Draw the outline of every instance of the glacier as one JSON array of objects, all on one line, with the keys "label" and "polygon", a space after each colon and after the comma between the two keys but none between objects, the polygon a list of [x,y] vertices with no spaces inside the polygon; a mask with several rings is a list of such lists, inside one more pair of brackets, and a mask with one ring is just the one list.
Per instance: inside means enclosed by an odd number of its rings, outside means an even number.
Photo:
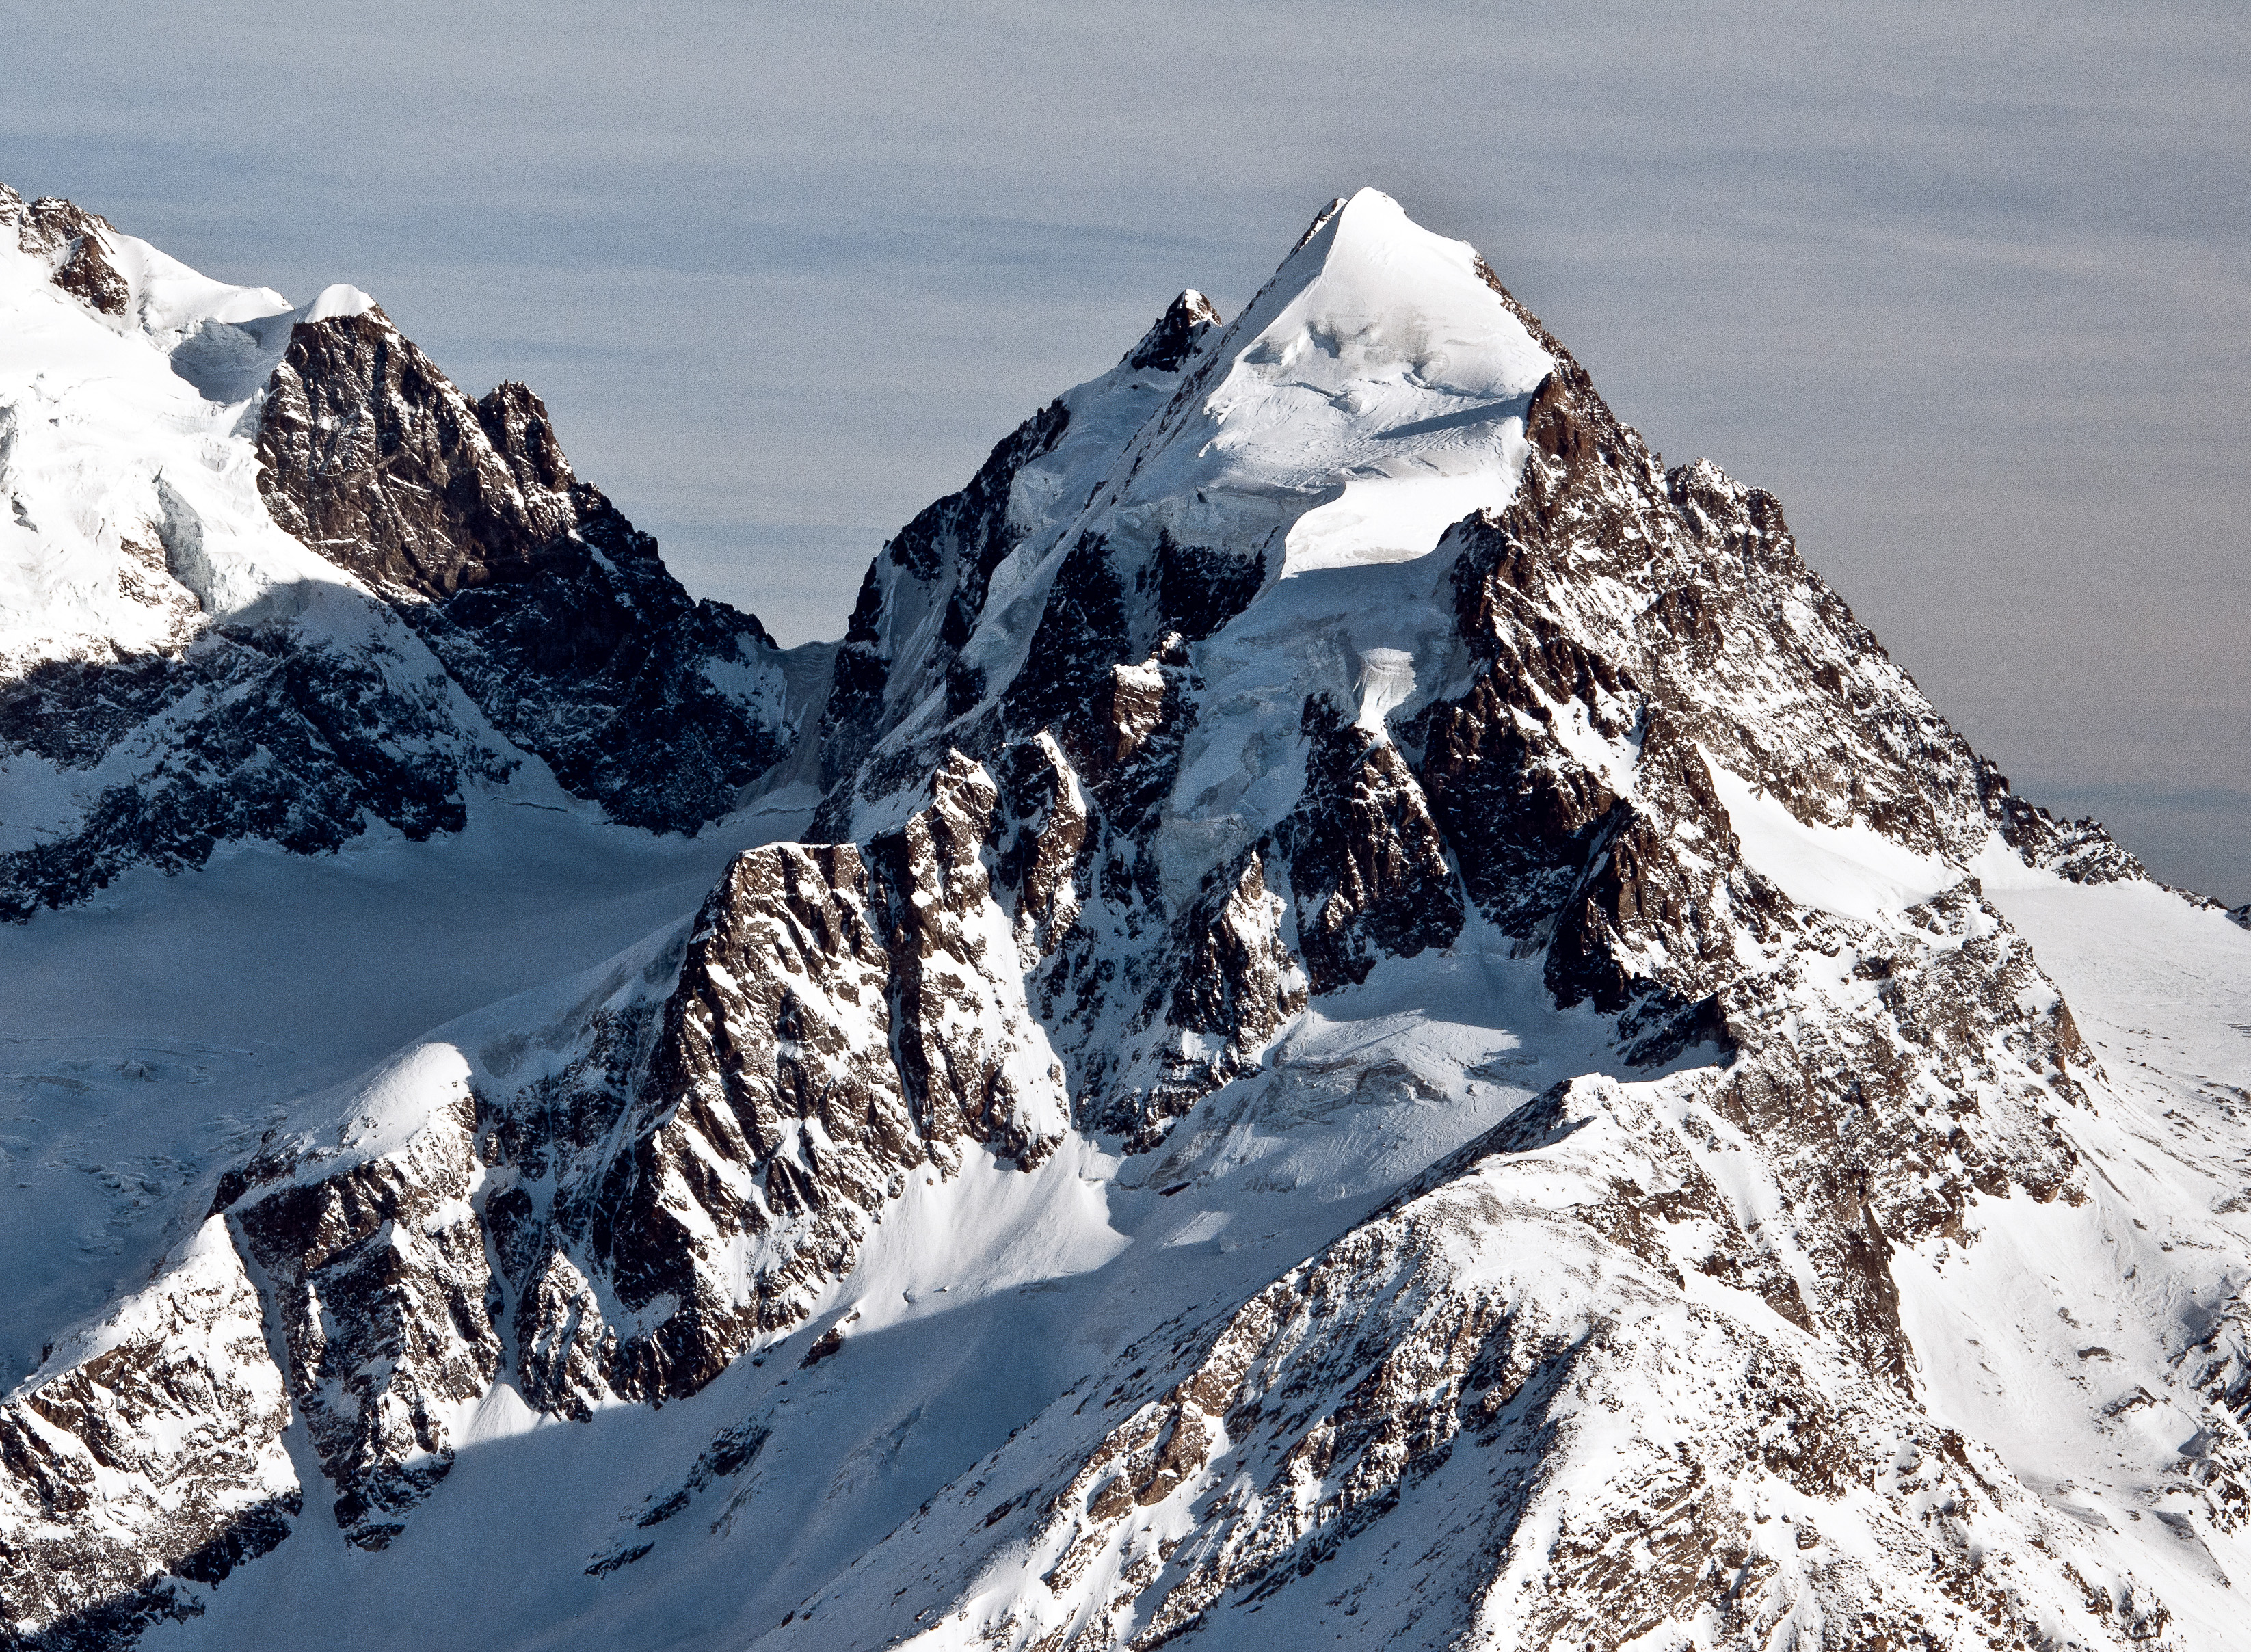
[{"label": "glacier", "polygon": [[[0,1427],[0,1592],[11,1645],[188,1647],[323,1643],[693,1647],[2228,1646],[2233,1578],[2251,1566],[2251,936],[2211,901],[2158,886],[2095,822],[2051,819],[1970,749],[1800,556],[1778,502],[1704,461],[1666,468],[1485,259],[1368,190],[1330,204],[1234,321],[1186,290],[1114,366],[1042,409],[876,554],[842,641],[785,653],[744,617],[696,609],[564,460],[529,391],[462,396],[354,288],[296,310],[265,289],[218,288],[69,204],[1,196],[0,458],[6,612],[0,827],[21,895],[0,936],[10,1291]],[[221,649],[303,659],[301,722],[352,716],[424,788],[414,812],[307,743],[323,830],[260,813],[262,757],[192,776],[198,840],[94,830],[105,797],[147,809],[245,678],[231,665],[171,700],[141,688]]]}]

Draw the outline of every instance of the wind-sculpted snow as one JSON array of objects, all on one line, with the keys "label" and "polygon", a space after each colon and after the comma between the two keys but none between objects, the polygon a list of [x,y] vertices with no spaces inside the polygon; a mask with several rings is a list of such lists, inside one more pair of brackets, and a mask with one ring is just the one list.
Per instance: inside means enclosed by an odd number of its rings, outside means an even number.
[{"label": "wind-sculpted snow", "polygon": [[[765,784],[819,786],[816,837],[740,854],[695,916],[592,972],[454,1024],[273,1132],[215,1201],[269,1351],[229,1379],[285,1393],[308,1509],[291,1542],[364,1550],[319,1586],[428,1626],[406,1577],[476,1577],[494,1644],[1403,1647],[2221,1646],[2232,1570],[2251,1576],[2249,1088],[2229,997],[2251,989],[2251,937],[2157,886],[2093,821],[2061,824],[2012,794],[1802,559],[1777,501],[1702,461],[1667,470],[1484,261],[1368,191],[1331,205],[1235,321],[1186,292],[1113,369],[1041,410],[875,558],[816,717],[749,632],[677,607],[648,547],[570,473],[528,391],[468,402],[357,298],[294,319],[260,426],[266,499],[413,658],[444,661],[453,721],[611,805],[701,810],[807,734]],[[19,1639],[94,1609],[112,1644],[166,1611],[220,1641],[264,1610],[187,1589],[218,1525],[134,1515],[64,1584],[8,1582]],[[246,1515],[232,1559],[280,1540],[287,1484],[213,1454],[127,1473],[128,1506],[156,1506],[159,1471]],[[714,771],[680,764],[682,729],[719,728],[678,683],[731,636],[749,641],[745,734]],[[147,726],[128,693],[87,677],[34,732],[59,764]],[[571,1485],[510,1539],[479,1535],[507,1470],[541,1462]],[[623,599],[637,617],[559,665],[527,640],[544,620]],[[640,686],[664,701],[648,717],[579,715]],[[28,1510],[47,1482],[8,1455],[3,1492]],[[34,1392],[94,1379],[66,1351]]]},{"label": "wind-sculpted snow", "polygon": [[756,619],[687,596],[614,505],[571,474],[537,397],[511,384],[472,404],[356,288],[333,287],[297,310],[270,291],[214,283],[62,200],[24,201],[0,189],[0,484],[10,508],[0,515],[0,916],[81,902],[133,864],[191,869],[228,841],[266,839],[302,854],[328,851],[381,825],[414,840],[460,830],[484,795],[555,805],[552,784],[633,826],[689,832],[735,807],[745,787],[788,750],[809,707]]}]

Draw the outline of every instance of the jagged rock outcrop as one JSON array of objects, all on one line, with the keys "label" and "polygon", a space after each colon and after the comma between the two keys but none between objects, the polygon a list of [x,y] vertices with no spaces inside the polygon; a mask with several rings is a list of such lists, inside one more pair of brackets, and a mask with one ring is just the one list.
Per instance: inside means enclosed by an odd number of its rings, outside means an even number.
[{"label": "jagged rock outcrop", "polygon": [[[822,784],[835,800],[822,822],[848,832],[854,795],[914,784],[943,754],[943,745],[881,750],[877,743],[936,691],[949,721],[974,711],[998,688],[987,667],[961,653],[986,616],[994,574],[1019,550],[1079,511],[1087,488],[1099,482],[1122,442],[1172,393],[1218,315],[1199,293],[1183,292],[1112,371],[1057,398],[997,445],[967,487],[920,512],[870,564],[835,664],[835,682],[822,720]],[[1035,722],[1076,707],[1073,694],[1097,686],[1110,663],[1129,664],[1146,656],[1169,626],[1144,618],[1139,653],[1122,653],[1090,676],[1081,670],[1095,654],[1131,647],[1121,592],[1099,545],[1088,545],[1068,577],[1084,591],[1054,605],[1056,627],[1094,628],[1095,646],[1067,647],[1053,656],[1063,674],[1044,688]],[[1172,591],[1146,581],[1140,605],[1160,617],[1174,605],[1211,629],[1217,620],[1206,595],[1216,588],[1239,608],[1257,585],[1230,562],[1216,565],[1196,550],[1175,550]],[[981,759],[991,743],[989,735],[953,743]]]},{"label": "jagged rock outcrop", "polygon": [[1702,463],[1664,472],[1636,433],[1617,422],[1576,363],[1548,340],[1558,365],[1530,397],[1524,418],[1531,452],[1511,504],[1457,529],[1453,593],[1457,630],[1477,668],[1470,693],[1431,703],[1405,734],[1474,897],[1488,917],[1513,936],[1548,935],[1548,980],[1564,1002],[1588,999],[1662,1051],[1693,1035],[1707,999],[1739,966],[1729,930],[1741,923],[1763,944],[1773,940],[1778,902],[1742,869],[1711,769],[1720,765],[1817,829],[1863,822],[1908,848],[1967,860],[1997,826],[2030,842],[2045,819],[2014,799],[1799,556],[1777,501]]},{"label": "jagged rock outcrop", "polygon": [[[573,1037],[531,1077],[512,1044],[488,1052],[474,1087],[439,1057],[384,1082],[405,1124],[348,1121],[323,1137],[272,1149],[220,1192],[268,1283],[310,1434],[337,1490],[336,1518],[355,1543],[380,1548],[447,1471],[462,1413],[504,1368],[531,1402],[571,1417],[614,1398],[660,1401],[696,1393],[747,1349],[800,1325],[913,1175],[951,1179],[978,1150],[1023,1169],[1041,1163],[1068,1126],[1061,1071],[1024,999],[1015,931],[979,857],[999,796],[991,778],[962,759],[937,778],[928,806],[869,847],[779,845],[740,855],[682,940],[661,948],[579,1012]],[[350,1144],[389,1133],[400,1144],[371,1158]]]},{"label": "jagged rock outcrop", "polygon": [[2005,840],[2033,866],[2053,871],[2073,882],[2093,885],[2145,879],[2148,874],[2138,860],[2111,838],[2098,820],[2088,816],[2067,822],[2011,793],[2007,778],[1987,763],[1988,792],[1998,807]]},{"label": "jagged rock outcrop", "polygon": [[[249,1261],[267,1341],[345,1538],[379,1550],[445,1485],[468,1415],[502,1383],[552,1418],[745,1393],[743,1367],[800,1330],[797,1395],[850,1382],[869,1317],[901,1338],[954,1334],[855,1282],[905,1200],[1103,1179],[1158,1254],[1227,1235],[1177,1275],[1221,1295],[1149,1309],[1133,1272],[1105,1304],[1121,1334],[983,1459],[926,1478],[769,1632],[779,1644],[1106,1648],[1321,1636],[1416,1646],[2138,1645],[2164,1635],[2194,1552],[2240,1524],[2251,1477],[2241,1285],[2220,1238],[2136,1250],[2128,1164],[2160,1147],[1990,891],[1993,878],[2131,883],[2142,872],[2091,820],[2066,826],[2013,797],[1802,559],[1777,501],[1703,462],[1666,469],[1484,262],[1370,193],[1332,205],[1233,323],[1186,293],[1114,369],[1038,412],[875,559],[800,773],[821,777],[820,840],[743,853],[695,916],[570,991],[419,1047],[227,1179],[213,1218]],[[261,486],[276,517],[367,584],[498,731],[586,795],[694,813],[744,780],[722,763],[675,797],[617,777],[724,718],[676,681],[751,632],[675,605],[654,556],[566,467],[528,391],[468,402],[371,308],[295,322],[260,426]],[[2153,1406],[2150,1539],[2088,1516],[2019,1442],[1972,1438],[1949,1284],[2039,1246],[2075,1247],[2054,1311],[2159,1297],[2192,1304],[2142,1358],[2137,1400],[2041,1372],[2047,1419],[2124,1457],[2117,1417]],[[572,1566],[571,1588],[634,1588],[702,1533],[720,1543],[793,1440],[781,1377]],[[135,704],[78,677],[69,716],[7,713],[59,764],[135,725]],[[133,1531],[107,1566],[154,1612],[192,1529]],[[1230,1263],[1229,1242],[1291,1201],[1302,1248]],[[1336,1132],[1289,1173],[1231,1175],[1287,1136]],[[596,613],[582,654],[539,654],[542,616]],[[45,1483],[9,1456],[4,1491],[26,1509]],[[35,1628],[81,1597],[9,1595]],[[718,1519],[675,1517],[739,1475]],[[1157,1239],[1174,1197],[1216,1201]],[[643,685],[664,707],[603,721]]]},{"label": "jagged rock outcrop", "polygon": [[[645,1061],[631,1068],[584,1067],[570,1082],[603,1090],[544,1089],[516,1104],[488,1100],[502,1174],[555,1180],[547,1198],[550,1242],[598,1274],[625,1312],[654,1319],[641,1329],[603,1325],[568,1296],[566,1312],[529,1313],[523,1303],[559,1260],[518,1237],[531,1202],[516,1192],[502,1253],[516,1270],[518,1346],[540,1348],[543,1370],[601,1373],[593,1393],[657,1399],[694,1393],[752,1344],[800,1324],[826,1287],[848,1272],[869,1231],[914,1174],[951,1178],[976,1149],[1026,1169],[1051,1153],[1068,1123],[1062,1072],[1025,1000],[1015,936],[980,857],[999,794],[989,776],[959,758],[934,780],[929,805],[868,847],[776,846],[741,855],[700,913]],[[542,1132],[558,1115],[592,1123],[558,1143]]]},{"label": "jagged rock outcrop", "polygon": [[301,854],[330,850],[380,822],[414,840],[460,829],[481,791],[546,787],[530,756],[614,821],[688,833],[737,806],[747,785],[792,749],[821,688],[807,672],[795,704],[779,652],[753,617],[688,596],[615,506],[571,473],[538,398],[513,383],[472,404],[356,289],[333,288],[295,311],[273,293],[212,283],[67,202],[0,193],[0,297],[12,319],[0,374],[0,529],[10,572],[0,646],[0,915],[20,923],[38,909],[81,902],[130,865],[189,869],[230,840],[265,839]]},{"label": "jagged rock outcrop", "polygon": [[303,1494],[281,1435],[290,1419],[286,1386],[270,1358],[263,1308],[222,1220],[206,1220],[160,1275],[0,1407],[0,1632],[10,1647],[93,1647],[129,1644],[148,1624],[201,1612],[200,1593],[283,1541]]},{"label": "jagged rock outcrop", "polygon": [[104,316],[122,316],[131,298],[128,282],[114,266],[114,231],[106,220],[60,197],[43,197],[27,204],[18,191],[0,182],[0,227],[12,231],[19,251],[52,265],[52,284]]},{"label": "jagged rock outcrop", "polygon": [[1465,922],[1458,879],[1443,837],[1408,764],[1391,743],[1347,723],[1326,700],[1307,700],[1303,727],[1309,744],[1306,791],[1277,834],[1291,867],[1299,944],[1315,992],[1360,984],[1383,957],[1409,957],[1453,943]]},{"label": "jagged rock outcrop", "polygon": [[362,313],[296,323],[258,417],[259,490],[280,526],[389,598],[494,724],[515,743],[546,760],[567,791],[600,801],[613,819],[657,830],[691,831],[733,805],[738,792],[786,750],[786,690],[774,643],[751,615],[689,597],[658,559],[655,539],[636,530],[599,489],[575,478],[538,397],[511,382],[472,404],[374,307]]},{"label": "jagged rock outcrop", "polygon": [[348,1541],[377,1550],[400,1530],[398,1517],[426,1496],[450,1469],[463,1417],[498,1373],[501,1349],[493,1324],[499,1304],[480,1224],[471,1208],[474,1107],[460,1082],[404,1150],[300,1179],[234,1202],[227,1213],[260,1271],[287,1358],[290,1393],[336,1496],[333,1516]]}]

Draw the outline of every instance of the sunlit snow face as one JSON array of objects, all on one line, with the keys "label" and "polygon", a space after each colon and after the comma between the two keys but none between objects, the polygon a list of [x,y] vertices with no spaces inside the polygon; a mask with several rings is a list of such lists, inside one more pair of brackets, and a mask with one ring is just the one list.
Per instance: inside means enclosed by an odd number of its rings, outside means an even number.
[{"label": "sunlit snow face", "polygon": [[1473,249],[1416,227],[1387,196],[1365,189],[1336,211],[1292,258],[1218,349],[1236,352],[1202,407],[1146,464],[1129,498],[1234,497],[1276,509],[1287,526],[1285,574],[1426,556],[1445,527],[1477,508],[1505,505],[1522,469],[1524,404],[1555,363],[1479,275]]},{"label": "sunlit snow face", "polygon": [[0,516],[0,658],[25,662],[121,647],[131,653],[161,650],[201,619],[149,596],[169,588],[151,575],[147,558],[160,553],[172,578],[193,592],[201,614],[237,618],[303,608],[315,590],[357,590],[351,577],[275,526],[256,487],[257,458],[245,416],[281,356],[296,321],[364,313],[373,302],[357,288],[335,285],[301,311],[268,288],[231,286],[205,277],[138,238],[112,232],[105,245],[130,295],[121,316],[102,315],[52,287],[45,263],[10,248],[0,252],[0,292],[12,319],[0,342],[0,478],[16,509]]}]

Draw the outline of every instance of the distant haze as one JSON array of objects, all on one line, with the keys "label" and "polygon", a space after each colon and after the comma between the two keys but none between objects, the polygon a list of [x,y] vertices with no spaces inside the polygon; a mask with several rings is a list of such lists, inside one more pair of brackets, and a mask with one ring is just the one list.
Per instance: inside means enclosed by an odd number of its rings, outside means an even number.
[{"label": "distant haze", "polygon": [[545,396],[575,466],[653,532],[689,588],[753,609],[784,642],[840,633],[862,569],[883,540],[1055,392],[1108,366],[1182,285],[1239,308],[1326,197],[1374,183],[1429,226],[1474,242],[1671,462],[1701,454],[1780,495],[1805,551],[1962,729],[2037,801],[2103,818],[2159,876],[2239,902],[2251,896],[2251,33],[2241,5],[1150,7],[806,5],[405,5],[384,7],[16,7],[0,54],[0,180],[74,199],[216,276],[274,286],[298,302],[334,280],[363,286],[468,391],[520,377]]}]

